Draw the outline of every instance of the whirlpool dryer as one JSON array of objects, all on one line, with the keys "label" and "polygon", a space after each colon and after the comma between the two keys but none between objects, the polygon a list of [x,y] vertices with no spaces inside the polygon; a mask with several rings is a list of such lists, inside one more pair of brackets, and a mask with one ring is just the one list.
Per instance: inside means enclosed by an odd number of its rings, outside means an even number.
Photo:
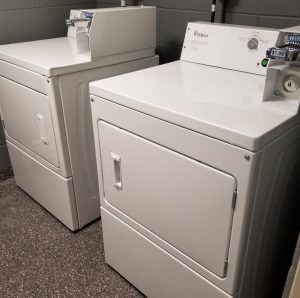
[{"label": "whirlpool dryer", "polygon": [[67,37],[0,46],[0,105],[5,127],[8,148],[17,184],[26,192],[56,217],[71,230],[76,230],[100,216],[100,201],[99,197],[90,106],[88,94],[88,83],[91,81],[144,68],[158,64],[158,58],[154,53],[156,41],[156,9],[152,7],[128,7],[124,8],[115,8],[71,11],[71,16],[67,23],[69,27]]},{"label": "whirlpool dryer", "polygon": [[91,83],[90,87],[99,178],[105,257],[108,263],[149,297],[227,298],[232,297],[249,298],[280,297],[299,230],[299,217],[300,129],[299,108],[300,84],[299,59],[300,27],[292,28],[282,32],[250,27],[240,27],[202,23],[189,23],[187,30],[181,60],[164,65]]}]

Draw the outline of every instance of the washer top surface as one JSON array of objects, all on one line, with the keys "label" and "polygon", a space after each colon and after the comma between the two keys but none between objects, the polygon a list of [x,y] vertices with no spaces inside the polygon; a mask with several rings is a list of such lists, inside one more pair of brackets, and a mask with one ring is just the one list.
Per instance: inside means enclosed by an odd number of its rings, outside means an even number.
[{"label": "washer top surface", "polygon": [[289,100],[263,102],[263,97],[265,78],[264,76],[181,61],[171,63],[140,71],[94,82],[90,84],[90,93],[95,95],[144,113],[197,132],[252,151],[257,151],[274,139],[278,137],[296,124],[300,120],[295,111],[295,101]]}]

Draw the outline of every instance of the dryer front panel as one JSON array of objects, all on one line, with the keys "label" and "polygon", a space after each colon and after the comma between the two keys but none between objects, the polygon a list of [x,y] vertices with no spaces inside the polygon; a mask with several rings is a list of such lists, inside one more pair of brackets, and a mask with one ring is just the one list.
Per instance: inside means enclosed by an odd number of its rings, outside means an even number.
[{"label": "dryer front panel", "polygon": [[5,130],[8,136],[13,139],[55,166],[55,167],[59,167],[59,162],[53,126],[50,106],[48,97],[45,95],[27,87],[4,78],[0,76],[0,103],[5,125]]},{"label": "dryer front panel", "polygon": [[219,277],[225,277],[233,216],[233,205],[236,189],[236,182],[234,177],[217,169],[211,167],[121,129],[100,120],[98,127],[100,139],[101,158],[103,173],[105,201],[122,212],[164,240],[187,256]]}]

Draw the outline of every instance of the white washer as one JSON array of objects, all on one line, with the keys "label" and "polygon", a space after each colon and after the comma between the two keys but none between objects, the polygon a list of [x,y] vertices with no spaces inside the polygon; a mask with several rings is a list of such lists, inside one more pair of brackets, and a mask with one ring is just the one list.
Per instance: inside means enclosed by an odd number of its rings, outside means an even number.
[{"label": "white washer", "polygon": [[[100,191],[104,244],[106,261],[145,294],[150,297],[186,297],[217,298],[234,297],[247,298],[278,297],[283,286],[291,255],[289,251],[297,237],[299,224],[298,216],[299,200],[294,194],[299,190],[300,156],[299,91],[287,94],[279,93],[280,75],[290,63],[270,62],[266,81],[266,50],[282,40],[284,34],[274,30],[203,23],[189,23],[180,61],[91,83],[92,111]],[[299,62],[295,62],[294,74],[299,80]],[[300,29],[290,29],[300,35]],[[291,228],[286,234],[286,226]]]},{"label": "white washer", "polygon": [[71,11],[71,18],[66,22],[69,26],[68,37],[0,46],[0,104],[5,127],[7,144],[17,184],[32,197],[56,217],[72,231],[79,229],[100,216],[100,206],[90,106],[88,91],[88,83],[95,80],[156,65],[158,64],[158,58],[154,52],[156,41],[156,9],[152,7],[128,7],[103,9]]}]

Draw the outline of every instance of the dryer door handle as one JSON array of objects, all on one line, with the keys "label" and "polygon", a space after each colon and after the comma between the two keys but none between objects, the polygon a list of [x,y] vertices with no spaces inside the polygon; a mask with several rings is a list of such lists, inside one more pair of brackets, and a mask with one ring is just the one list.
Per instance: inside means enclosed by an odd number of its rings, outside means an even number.
[{"label": "dryer door handle", "polygon": [[40,136],[41,139],[44,144],[47,145],[49,144],[47,132],[45,125],[45,116],[41,115],[42,114],[37,114],[37,120]]},{"label": "dryer door handle", "polygon": [[122,190],[123,188],[122,182],[121,165],[121,157],[118,155],[112,152],[111,151],[112,165],[112,169],[114,178],[113,187],[117,189],[118,190]]}]

